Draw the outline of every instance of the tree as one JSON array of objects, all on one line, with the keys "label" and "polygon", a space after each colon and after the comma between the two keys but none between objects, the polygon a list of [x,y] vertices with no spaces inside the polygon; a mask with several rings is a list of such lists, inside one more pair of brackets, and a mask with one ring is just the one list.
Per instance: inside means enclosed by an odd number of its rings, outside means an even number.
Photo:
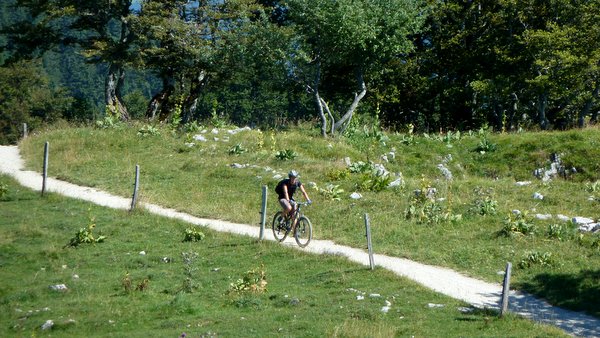
[{"label": "tree", "polygon": [[132,44],[133,38],[127,20],[131,5],[131,0],[113,0],[91,1],[65,0],[17,0],[16,4],[19,8],[28,10],[25,19],[12,25],[7,31],[9,42],[12,46],[11,55],[12,59],[32,58],[59,45],[74,45],[79,46],[84,50],[83,54],[87,57],[88,62],[96,64],[106,63],[108,67],[105,82],[105,99],[107,108],[124,120],[128,119],[127,108],[122,104],[121,94],[125,72],[125,67],[133,61],[133,54]]},{"label": "tree", "polygon": [[[421,1],[405,0],[382,0],[370,1],[340,0],[336,1],[292,0],[288,2],[290,18],[300,35],[297,61],[292,71],[313,95],[321,122],[321,132],[323,136],[343,131],[347,126],[360,102],[367,93],[366,77],[381,68],[382,64],[393,58],[401,57],[411,50],[413,46],[410,36],[417,33],[425,17]],[[323,80],[334,70],[342,70],[354,73],[356,87],[353,100],[343,115],[337,119],[327,102],[321,95],[322,89],[326,84]]]}]

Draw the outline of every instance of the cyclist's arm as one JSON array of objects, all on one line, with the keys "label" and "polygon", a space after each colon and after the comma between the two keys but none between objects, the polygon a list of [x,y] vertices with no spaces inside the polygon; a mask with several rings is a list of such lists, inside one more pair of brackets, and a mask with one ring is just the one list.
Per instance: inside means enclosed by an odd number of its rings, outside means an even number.
[{"label": "cyclist's arm", "polygon": [[290,201],[290,197],[289,197],[287,185],[284,184],[283,186],[283,190],[284,196],[287,201]]},{"label": "cyclist's arm", "polygon": [[302,193],[306,201],[310,201],[310,199],[305,189],[303,184],[301,184],[300,187]]}]

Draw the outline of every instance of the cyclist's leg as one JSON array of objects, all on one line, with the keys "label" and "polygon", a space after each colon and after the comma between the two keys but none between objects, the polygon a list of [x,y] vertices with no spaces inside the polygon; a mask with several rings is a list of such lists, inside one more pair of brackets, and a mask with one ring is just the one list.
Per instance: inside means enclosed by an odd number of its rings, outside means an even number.
[{"label": "cyclist's leg", "polygon": [[284,218],[287,218],[289,214],[290,216],[292,211],[292,206],[289,201],[284,198],[282,199],[280,199],[279,202],[282,208],[282,214]]}]

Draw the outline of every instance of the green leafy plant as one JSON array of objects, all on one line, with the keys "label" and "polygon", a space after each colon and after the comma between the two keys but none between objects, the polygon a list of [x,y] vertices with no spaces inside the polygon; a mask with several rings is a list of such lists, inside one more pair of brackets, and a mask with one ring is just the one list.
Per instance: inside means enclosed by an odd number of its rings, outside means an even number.
[{"label": "green leafy plant", "polygon": [[286,161],[288,160],[292,160],[296,158],[298,156],[296,152],[290,149],[286,149],[284,150],[278,151],[275,156],[278,160]]},{"label": "green leafy plant", "polygon": [[485,189],[481,187],[475,187],[474,192],[477,197],[475,201],[473,202],[473,206],[471,210],[475,213],[483,216],[488,215],[492,215],[496,214],[498,205],[497,201],[493,197],[494,192],[492,188]]},{"label": "green leafy plant", "polygon": [[5,183],[0,183],[0,199],[3,199],[8,195],[9,191],[8,185],[4,184]]},{"label": "green leafy plant", "polygon": [[348,167],[349,171],[352,173],[369,173],[373,171],[374,169],[374,165],[372,162],[368,162],[356,161],[358,162],[351,163]]},{"label": "green leafy plant", "polygon": [[97,120],[96,123],[96,127],[102,129],[109,129],[122,127],[123,123],[117,114],[113,113],[113,112],[108,106],[105,110],[105,117],[101,120]]},{"label": "green leafy plant", "polygon": [[238,143],[229,149],[228,152],[231,155],[239,155],[244,153],[247,151],[242,145]]},{"label": "green leafy plant", "polygon": [[187,133],[195,133],[200,131],[203,127],[196,121],[186,123],[183,127],[183,130]]},{"label": "green leafy plant", "polygon": [[526,253],[524,258],[518,263],[518,267],[523,269],[528,268],[535,266],[551,266],[555,264],[551,253],[547,252],[542,253],[535,251],[531,251]]},{"label": "green leafy plant", "polygon": [[531,221],[531,220],[526,212],[521,213],[512,213],[505,219],[503,227],[499,234],[509,237],[513,237],[519,235],[532,235],[535,233],[536,229],[535,225]]},{"label": "green leafy plant", "polygon": [[392,177],[387,173],[383,173],[372,171],[367,174],[363,174],[360,182],[356,186],[357,190],[378,192],[382,191],[388,187],[392,180]]},{"label": "green leafy plant", "polygon": [[184,278],[181,290],[182,292],[191,293],[199,287],[198,283],[196,282],[195,273],[198,269],[194,267],[194,263],[199,256],[199,254],[195,252],[183,252],[181,253],[184,265]]},{"label": "green leafy plant", "polygon": [[84,228],[80,228],[73,238],[70,239],[68,246],[72,247],[76,247],[80,245],[80,244],[89,243],[93,244],[103,242],[107,237],[101,235],[97,237],[94,236],[93,232],[96,226],[94,217],[90,217],[88,226]]},{"label": "green leafy plant", "polygon": [[190,227],[192,228],[187,228],[184,232],[184,237],[183,241],[186,242],[195,242],[203,240],[205,238],[205,234],[197,229],[196,227]]},{"label": "green leafy plant", "polygon": [[348,169],[329,169],[325,174],[325,176],[329,179],[334,181],[338,181],[346,179],[349,177],[350,173]]},{"label": "green leafy plant", "polygon": [[477,152],[484,154],[488,152],[492,152],[496,150],[496,144],[492,143],[487,137],[483,137],[480,141],[478,145],[475,150]]},{"label": "green leafy plant", "polygon": [[547,228],[546,235],[548,238],[555,239],[562,241],[572,239],[576,237],[577,229],[574,223],[570,222],[566,224],[549,224]]},{"label": "green leafy plant", "polygon": [[341,199],[341,195],[344,191],[344,189],[342,189],[337,185],[331,184],[327,184],[325,188],[321,188],[317,187],[317,191],[322,195],[331,200],[339,201]]},{"label": "green leafy plant", "polygon": [[158,128],[154,126],[150,125],[146,125],[141,128],[138,131],[137,135],[141,137],[156,136],[160,135],[160,132]]},{"label": "green leafy plant", "polygon": [[243,277],[230,284],[229,291],[231,293],[243,293],[247,292],[256,293],[263,293],[267,291],[266,273],[264,268],[261,264],[261,267],[246,272]]},{"label": "green leafy plant", "polygon": [[405,219],[413,219],[420,223],[435,224],[449,222],[456,222],[462,220],[462,215],[453,213],[450,207],[444,204],[445,199],[436,199],[437,189],[431,186],[430,182],[423,177],[421,181],[421,185],[420,189],[414,191],[410,199],[409,205],[404,212]]}]

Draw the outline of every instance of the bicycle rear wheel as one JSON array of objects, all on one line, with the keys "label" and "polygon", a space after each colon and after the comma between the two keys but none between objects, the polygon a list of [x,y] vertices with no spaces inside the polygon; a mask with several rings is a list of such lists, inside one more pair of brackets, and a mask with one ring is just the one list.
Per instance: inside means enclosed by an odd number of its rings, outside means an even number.
[{"label": "bicycle rear wheel", "polygon": [[286,228],[286,226],[285,221],[281,211],[278,211],[274,216],[272,226],[273,233],[274,237],[277,241],[282,242],[287,236],[290,230]]},{"label": "bicycle rear wheel", "polygon": [[297,243],[300,247],[306,247],[312,239],[312,225],[310,221],[307,217],[303,216],[298,219],[294,235]]}]

